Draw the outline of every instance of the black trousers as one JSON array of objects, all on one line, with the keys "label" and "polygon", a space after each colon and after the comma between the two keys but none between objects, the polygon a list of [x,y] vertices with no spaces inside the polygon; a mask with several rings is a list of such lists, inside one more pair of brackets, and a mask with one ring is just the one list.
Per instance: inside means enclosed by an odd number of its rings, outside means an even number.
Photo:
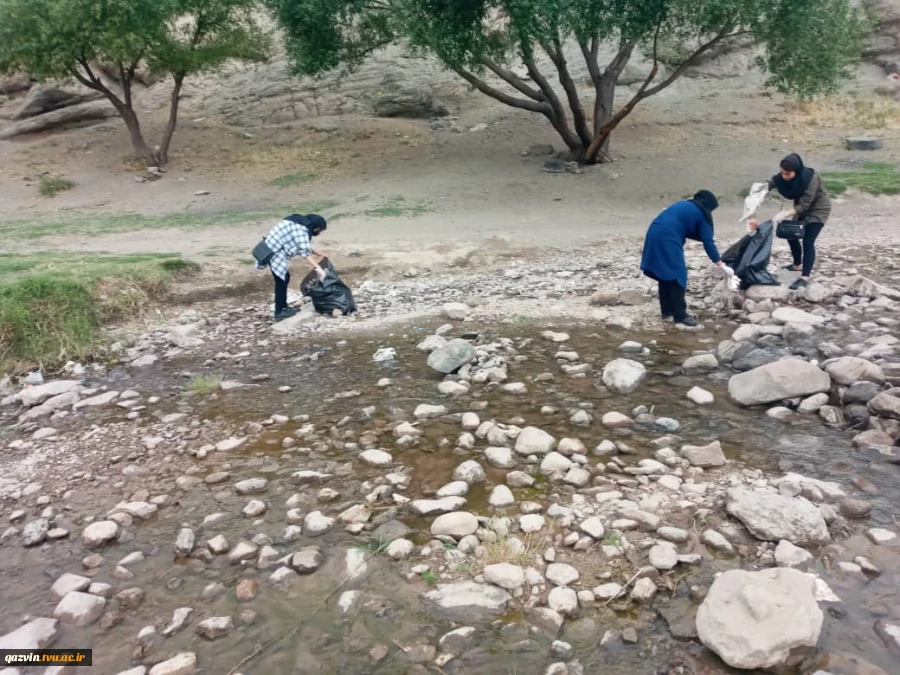
[{"label": "black trousers", "polygon": [[794,266],[802,266],[801,276],[806,277],[810,276],[816,257],[815,242],[824,227],[824,223],[812,222],[806,222],[803,228],[803,238],[801,244],[801,240],[788,240],[793,259]]},{"label": "black trousers", "polygon": [[661,312],[664,317],[673,317],[676,322],[683,320],[688,316],[685,295],[686,289],[680,285],[677,281],[658,281],[658,289]]},{"label": "black trousers", "polygon": [[275,304],[275,314],[277,314],[288,306],[287,301],[287,294],[290,281],[290,273],[288,272],[283,280],[273,273]]}]

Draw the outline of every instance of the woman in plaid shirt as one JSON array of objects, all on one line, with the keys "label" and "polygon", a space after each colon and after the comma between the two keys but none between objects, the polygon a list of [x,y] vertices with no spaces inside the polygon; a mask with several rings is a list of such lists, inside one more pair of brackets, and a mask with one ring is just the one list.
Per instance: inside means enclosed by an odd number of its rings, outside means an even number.
[{"label": "woman in plaid shirt", "polygon": [[275,320],[280,321],[296,314],[296,310],[287,305],[287,292],[290,280],[289,262],[292,257],[301,256],[315,271],[321,281],[327,275],[312,255],[323,255],[311,248],[311,238],[318,235],[327,228],[327,221],[318,214],[301,215],[291,214],[277,224],[264,239],[274,254],[265,266],[257,265],[257,270],[268,266],[273,274],[275,301]]}]

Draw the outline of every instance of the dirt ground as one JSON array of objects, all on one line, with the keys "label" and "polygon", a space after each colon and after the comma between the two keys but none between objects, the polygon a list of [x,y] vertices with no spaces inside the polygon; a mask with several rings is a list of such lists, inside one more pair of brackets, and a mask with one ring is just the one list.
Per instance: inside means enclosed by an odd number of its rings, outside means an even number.
[{"label": "dirt ground", "polygon": [[[0,220],[19,223],[0,239],[0,251],[38,250],[128,252],[181,252],[222,273],[251,275],[247,252],[275,219],[258,213],[300,210],[311,203],[330,219],[330,227],[319,246],[347,264],[347,255],[365,255],[367,265],[400,273],[412,265],[429,270],[479,254],[489,258],[552,248],[567,250],[624,237],[637,242],[646,225],[662,207],[703,187],[717,192],[723,205],[716,214],[719,241],[726,245],[740,234],[741,190],[775,172],[778,160],[789,151],[800,151],[809,165],[822,170],[844,169],[868,161],[895,162],[900,150],[900,107],[871,98],[869,81],[862,77],[852,98],[802,108],[760,91],[758,78],[684,79],[637,110],[614,137],[614,163],[586,168],[582,174],[543,174],[543,157],[526,156],[531,144],[560,142],[538,116],[486,103],[461,115],[452,129],[434,130],[431,121],[345,117],[317,120],[316,129],[300,124],[236,129],[187,111],[176,137],[174,159],[163,180],[137,183],[140,168],[130,161],[127,134],[117,121],[0,144]],[[893,199],[852,195],[838,200],[833,217],[821,240],[823,246],[851,235],[871,241],[896,234]],[[67,216],[115,218],[120,213],[180,217],[185,224],[195,215],[207,216],[202,226],[118,228],[108,234],[86,233],[66,224]],[[38,196],[35,178],[44,171],[67,176],[77,187],[50,199]],[[855,154],[844,149],[845,137],[872,132],[886,141],[882,151]],[[60,235],[35,239],[27,236],[29,221],[62,222]],[[222,226],[207,215],[224,213]]]}]

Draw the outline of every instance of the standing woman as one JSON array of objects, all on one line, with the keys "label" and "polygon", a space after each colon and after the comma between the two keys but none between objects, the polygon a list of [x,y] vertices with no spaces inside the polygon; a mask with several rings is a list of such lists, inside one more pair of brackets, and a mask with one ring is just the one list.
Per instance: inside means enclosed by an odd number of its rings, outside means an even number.
[{"label": "standing woman", "polygon": [[[788,240],[794,262],[783,269],[801,272],[801,276],[790,287],[791,291],[807,287],[816,258],[815,242],[824,227],[831,212],[831,201],[821,177],[812,168],[806,167],[798,154],[792,153],[780,161],[780,172],[768,181],[769,189],[775,189],[783,198],[791,200],[794,205],[791,209],[779,212],[773,219],[774,226],[785,220],[799,220],[803,225],[803,234],[802,241],[792,239]],[[751,227],[755,227],[756,221],[750,221]]]},{"label": "standing woman", "polygon": [[687,282],[687,268],[683,249],[687,239],[703,242],[707,257],[727,273],[731,270],[722,261],[714,241],[714,230],[712,212],[719,206],[716,196],[708,190],[700,190],[689,200],[676,202],[659,214],[649,227],[644,244],[641,267],[645,275],[657,281],[662,318],[689,327],[697,326],[697,320],[688,314],[685,297]]}]

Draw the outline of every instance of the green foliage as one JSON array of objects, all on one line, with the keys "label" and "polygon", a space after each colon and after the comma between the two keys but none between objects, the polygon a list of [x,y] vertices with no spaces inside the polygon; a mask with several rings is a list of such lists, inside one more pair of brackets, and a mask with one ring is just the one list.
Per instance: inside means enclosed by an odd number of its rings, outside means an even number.
[{"label": "green foliage", "polygon": [[[230,59],[263,60],[269,52],[271,39],[258,20],[258,2],[252,0],[0,0],[0,74],[22,71],[39,80],[73,78],[106,96],[123,118],[131,133],[136,153],[148,162],[165,162],[176,119],[180,82],[189,75],[220,68]],[[156,157],[144,140],[132,102],[131,85],[136,69],[147,66],[152,72],[172,74],[179,86],[174,89],[170,121]],[[122,96],[106,86],[95,70],[101,63],[117,73],[122,89]]]},{"label": "green foliage", "polygon": [[221,375],[211,374],[201,375],[192,377],[188,384],[188,391],[196,395],[205,395],[213,393],[219,390],[223,379]]},{"label": "green foliage", "polygon": [[838,172],[822,172],[826,188],[832,195],[840,195],[852,188],[873,195],[895,195],[900,194],[900,172],[895,165],[883,163],[865,163],[860,171]]},{"label": "green foliage", "polygon": [[299,173],[285,174],[267,182],[266,185],[272,187],[292,187],[313,181],[317,178],[317,174],[309,172],[301,172]]},{"label": "green foliage", "polygon": [[106,321],[136,316],[150,299],[164,293],[172,273],[198,268],[195,263],[184,261],[176,254],[82,255],[70,252],[40,254],[0,254],[0,367],[10,369],[22,363],[51,365],[69,358],[85,358],[93,353],[99,342],[101,325]]},{"label": "green foliage", "polygon": [[39,179],[38,186],[39,195],[46,197],[53,197],[60,192],[69,190],[75,188],[75,183],[61,176],[42,175]]},{"label": "green foliage", "polygon": [[[413,52],[433,54],[447,68],[457,71],[481,91],[511,105],[547,115],[570,148],[582,142],[588,126],[580,124],[579,135],[574,137],[560,118],[564,112],[552,91],[533,76],[528,82],[516,77],[510,67],[517,62],[534,65],[538,52],[557,53],[562,42],[579,41],[589,66],[602,79],[608,67],[597,62],[598,47],[604,43],[619,51],[619,59],[609,65],[622,69],[635,45],[651,56],[655,50],[675,73],[671,80],[659,75],[647,92],[642,92],[636,101],[660,91],[703,55],[737,37],[751,36],[766,48],[759,65],[767,71],[771,88],[804,98],[836,90],[859,55],[870,24],[849,0],[268,0],[285,32],[287,51],[296,73],[317,76],[339,67],[354,68],[379,47],[403,39]],[[488,68],[496,73],[496,66],[508,68],[501,90],[477,80]],[[567,102],[576,126],[583,107],[573,86],[567,93]],[[562,82],[570,76],[563,59],[554,60]],[[604,105],[613,105],[607,91]],[[597,95],[606,90],[597,84]]]}]

